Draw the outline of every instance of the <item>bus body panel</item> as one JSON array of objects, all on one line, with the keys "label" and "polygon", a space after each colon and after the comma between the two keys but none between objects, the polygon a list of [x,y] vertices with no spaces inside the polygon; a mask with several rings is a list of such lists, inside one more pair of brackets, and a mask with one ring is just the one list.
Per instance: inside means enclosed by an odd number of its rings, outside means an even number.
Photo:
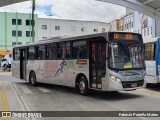
[{"label": "bus body panel", "polygon": [[158,81],[157,82],[156,68],[156,61],[145,61],[146,67],[146,72],[145,79],[147,83],[157,83]]},{"label": "bus body panel", "polygon": [[154,44],[156,43],[155,49],[154,50],[155,56],[155,60],[146,60],[145,62],[146,66],[146,70],[145,81],[148,83],[159,83],[160,81],[160,38],[159,38],[156,40],[155,38],[152,40]]},{"label": "bus body panel", "polygon": [[[75,82],[77,75],[81,73],[85,75],[88,81],[89,79],[89,73],[88,68],[89,70],[89,64],[81,65],[76,64],[77,60],[43,60],[38,60],[38,63],[37,60],[31,61],[33,60],[28,60],[27,69],[27,75],[28,77],[31,71],[35,72],[37,80],[37,82],[47,83],[59,85],[64,85],[66,86],[75,87]],[[87,62],[88,64],[88,60],[86,60]],[[29,76],[28,79],[29,81]]]},{"label": "bus body panel", "polygon": [[160,82],[160,78],[159,80],[160,74],[160,36],[157,41],[157,43],[156,50],[157,48],[156,53],[156,72],[157,78],[157,82]]},{"label": "bus body panel", "polygon": [[[146,85],[145,81],[144,83],[144,79],[145,71],[143,70],[135,70],[121,71],[117,73],[113,71],[110,70],[109,73],[110,75],[108,75],[109,81],[108,80],[109,84],[108,86],[109,86],[107,90],[110,91],[115,91],[130,90],[134,90],[139,88],[147,86]],[[113,75],[116,76],[119,80],[120,78],[120,81],[111,79],[111,77],[109,76]]]},{"label": "bus body panel", "polygon": [[13,76],[20,79],[20,61],[13,61],[12,64],[12,76]]}]

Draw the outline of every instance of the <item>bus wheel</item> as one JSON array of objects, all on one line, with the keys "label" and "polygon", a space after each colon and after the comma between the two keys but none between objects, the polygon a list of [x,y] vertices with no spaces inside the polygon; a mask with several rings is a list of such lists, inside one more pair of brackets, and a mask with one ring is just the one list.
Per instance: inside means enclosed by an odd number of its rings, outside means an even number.
[{"label": "bus wheel", "polygon": [[30,85],[35,86],[36,84],[36,76],[34,72],[31,72],[29,77],[29,81]]},{"label": "bus wheel", "polygon": [[82,75],[79,79],[78,89],[80,94],[83,95],[87,95],[88,93],[88,84],[86,78],[83,76]]}]

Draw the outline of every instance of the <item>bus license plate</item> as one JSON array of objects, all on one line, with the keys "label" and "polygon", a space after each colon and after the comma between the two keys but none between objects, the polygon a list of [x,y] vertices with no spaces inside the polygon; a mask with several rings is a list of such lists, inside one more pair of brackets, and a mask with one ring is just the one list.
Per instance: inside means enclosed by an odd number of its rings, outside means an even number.
[{"label": "bus license plate", "polygon": [[137,83],[131,83],[131,87],[137,87]]}]

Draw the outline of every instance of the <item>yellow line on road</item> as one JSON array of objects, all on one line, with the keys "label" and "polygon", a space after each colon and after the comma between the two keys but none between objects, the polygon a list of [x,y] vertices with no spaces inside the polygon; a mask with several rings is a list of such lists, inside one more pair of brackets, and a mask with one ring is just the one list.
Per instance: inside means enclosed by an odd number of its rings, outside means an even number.
[{"label": "yellow line on road", "polygon": [[[7,92],[8,91],[4,90],[5,83],[3,82],[0,84],[2,85],[1,88],[3,89],[0,96],[1,96],[1,110],[6,112],[9,111],[8,101]],[[2,120],[11,120],[11,118],[9,117],[2,117]]]}]

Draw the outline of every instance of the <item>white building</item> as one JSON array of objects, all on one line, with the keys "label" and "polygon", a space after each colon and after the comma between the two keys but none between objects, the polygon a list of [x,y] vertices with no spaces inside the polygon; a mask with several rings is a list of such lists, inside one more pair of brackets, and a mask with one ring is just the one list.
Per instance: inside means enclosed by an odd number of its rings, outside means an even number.
[{"label": "white building", "polygon": [[62,36],[66,36],[70,37],[73,36],[77,36],[91,34],[99,33],[103,32],[107,32],[109,29],[109,25],[108,23],[92,21],[88,21],[72,20],[53,19],[45,18],[39,18],[38,21],[38,38],[39,40],[44,39],[51,37]]},{"label": "white building", "polygon": [[[150,17],[147,16],[143,14],[136,11],[135,11],[129,9],[127,9],[126,14],[127,14],[124,18],[124,31],[135,32],[142,34],[144,42],[145,41],[146,41],[151,38],[155,37],[155,20]],[[129,12],[127,11],[129,10]]]}]

